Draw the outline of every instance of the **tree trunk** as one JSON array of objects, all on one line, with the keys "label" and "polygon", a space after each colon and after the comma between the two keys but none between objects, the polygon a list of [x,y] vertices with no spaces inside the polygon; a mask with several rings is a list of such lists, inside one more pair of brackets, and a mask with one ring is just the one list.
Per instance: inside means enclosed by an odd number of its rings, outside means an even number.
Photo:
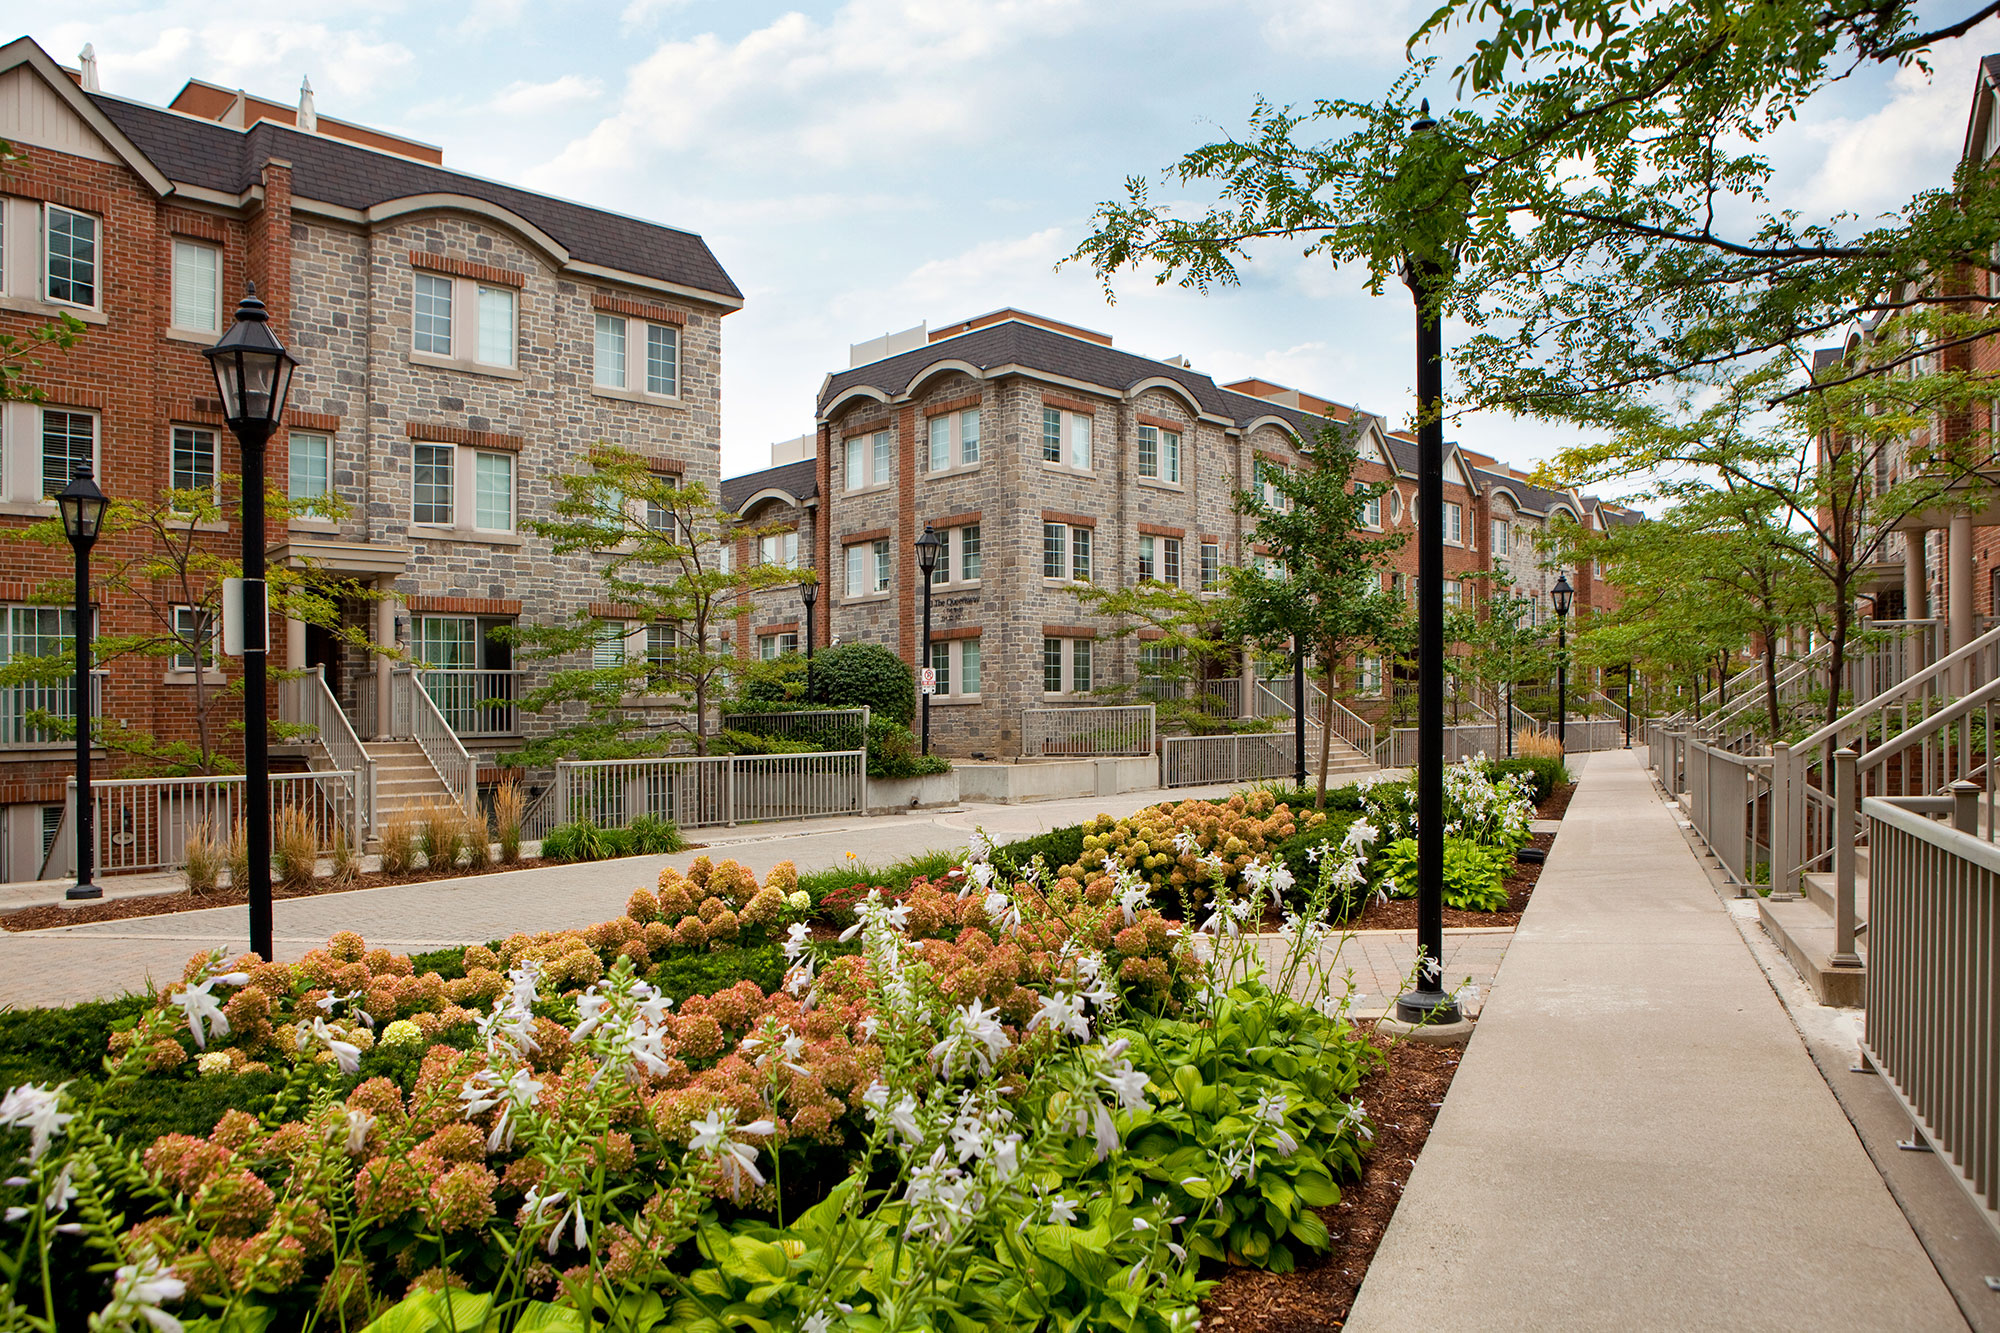
[{"label": "tree trunk", "polygon": [[[1333,682],[1332,670],[1329,666],[1327,674],[1325,701],[1322,711],[1322,736],[1317,790],[1315,798],[1315,810],[1324,809],[1330,763],[1332,694]],[[1331,654],[1327,654],[1324,660],[1333,661]]]},{"label": "tree trunk", "polygon": [[1763,654],[1766,701],[1772,740],[1776,741],[1781,731],[1781,719],[1777,688],[1777,641],[1775,636],[1766,632]]},{"label": "tree trunk", "polygon": [[1845,664],[1845,653],[1852,610],[1851,603],[1846,597],[1844,583],[1836,589],[1838,595],[1834,609],[1834,625],[1830,641],[1830,654],[1828,672],[1828,698],[1825,719],[1826,724],[1830,725],[1838,720],[1842,713],[1841,687]]}]

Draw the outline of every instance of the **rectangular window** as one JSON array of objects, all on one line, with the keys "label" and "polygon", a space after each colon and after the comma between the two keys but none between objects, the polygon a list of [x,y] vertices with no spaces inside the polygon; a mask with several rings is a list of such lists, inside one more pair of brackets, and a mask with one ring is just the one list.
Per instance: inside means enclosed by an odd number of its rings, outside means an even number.
[{"label": "rectangular window", "polygon": [[949,642],[933,642],[930,651],[930,663],[935,677],[934,692],[938,695],[947,695],[951,693],[951,658],[953,644]]},{"label": "rectangular window", "polygon": [[1080,526],[1071,528],[1071,578],[1080,582],[1090,582],[1092,577],[1092,529]]},{"label": "rectangular window", "polygon": [[1072,655],[1071,690],[1077,693],[1088,693],[1092,688],[1092,640],[1078,638],[1069,640]]},{"label": "rectangular window", "polygon": [[1088,472],[1093,466],[1091,448],[1092,417],[1080,414],[1068,414],[1068,425],[1070,437],[1069,461],[1071,467]]},{"label": "rectangular window", "polygon": [[1443,505],[1443,541],[1452,544],[1462,544],[1461,511],[1459,504],[1446,501]]},{"label": "rectangular window", "polygon": [[1059,579],[1066,576],[1066,559],[1067,529],[1064,525],[1044,522],[1043,527],[1043,577],[1049,579]]},{"label": "rectangular window", "polygon": [[928,472],[942,472],[950,468],[951,418],[947,415],[929,418],[929,449]]},{"label": "rectangular window", "polygon": [[622,668],[627,663],[626,638],[628,627],[622,622],[613,621],[600,626],[598,637],[593,647],[592,669]]},{"label": "rectangular window", "polygon": [[1490,554],[1503,555],[1510,551],[1510,528],[1504,519],[1493,519],[1490,523]]},{"label": "rectangular window", "polygon": [[503,532],[512,531],[514,526],[514,459],[512,454],[482,452],[475,454],[475,527],[482,530]]},{"label": "rectangular window", "polygon": [[96,417],[88,413],[46,409],[42,412],[42,496],[53,496],[69,483],[78,464],[95,464]]},{"label": "rectangular window", "polygon": [[961,581],[968,582],[978,581],[981,576],[981,531],[979,525],[975,524],[959,528],[959,568]]},{"label": "rectangular window", "polygon": [[288,495],[292,500],[314,500],[326,495],[330,485],[330,439],[326,435],[291,430],[289,434]]},{"label": "rectangular window", "polygon": [[1142,425],[1137,428],[1138,456],[1138,475],[1143,478],[1158,478],[1160,470],[1159,447],[1159,431],[1154,426]]},{"label": "rectangular window", "polygon": [[1142,580],[1151,580],[1157,578],[1156,539],[1149,535],[1143,535],[1138,538],[1138,577]]},{"label": "rectangular window", "polygon": [[890,544],[887,539],[876,540],[872,545],[874,572],[874,592],[883,592],[889,589],[891,581],[891,565]]},{"label": "rectangular window", "polygon": [[1161,545],[1161,578],[1163,582],[1178,587],[1181,581],[1181,540],[1173,538],[1163,538]]},{"label": "rectangular window", "polygon": [[453,283],[449,277],[420,272],[415,275],[413,318],[413,347],[416,352],[445,357],[452,356],[452,323]]},{"label": "rectangular window", "polygon": [[476,360],[482,364],[505,367],[513,366],[515,359],[515,294],[510,288],[479,286],[477,290],[477,323]]},{"label": "rectangular window", "polygon": [[942,545],[938,551],[938,557],[930,577],[931,584],[936,585],[947,584],[951,581],[953,532],[949,529],[937,535],[942,538]]},{"label": "rectangular window", "polygon": [[759,656],[761,661],[772,661],[787,653],[795,653],[798,649],[799,637],[796,631],[759,636]]},{"label": "rectangular window", "polygon": [[759,558],[761,564],[798,569],[798,532],[792,531],[765,535],[759,538]]},{"label": "rectangular window", "polygon": [[980,639],[961,640],[958,645],[960,658],[959,691],[965,695],[978,695],[981,691],[981,646]]},{"label": "rectangular window", "polygon": [[1289,500],[1280,487],[1288,478],[1289,468],[1284,464],[1269,460],[1259,460],[1257,468],[1261,483],[1259,488],[1265,507],[1280,512],[1288,512],[1290,505]]},{"label": "rectangular window", "polygon": [[479,634],[477,620],[472,617],[446,616],[422,616],[416,620],[415,649],[419,661],[437,669],[469,669],[478,667]]},{"label": "rectangular window", "polygon": [[672,623],[657,622],[648,624],[646,628],[646,655],[649,685],[657,686],[668,680],[672,669],[676,644],[676,628]]},{"label": "rectangular window", "polygon": [[1043,650],[1043,691],[1049,694],[1061,693],[1063,689],[1064,671],[1064,639],[1045,636]]},{"label": "rectangular window", "polygon": [[[1380,530],[1381,524],[1381,498],[1379,494],[1363,502],[1362,511],[1362,521],[1364,526],[1370,529]],[[1366,483],[1355,483],[1355,491],[1365,489]]]},{"label": "rectangular window", "polygon": [[46,207],[45,233],[46,239],[46,300],[94,309],[98,303],[98,222],[94,217],[49,203]]},{"label": "rectangular window", "polygon": [[182,330],[211,333],[220,332],[220,251],[213,246],[176,238],[172,245],[172,327]]},{"label": "rectangular window", "polygon": [[871,439],[871,451],[872,455],[871,484],[885,484],[890,480],[891,462],[891,438],[889,430],[875,432]]},{"label": "rectangular window", "polygon": [[1442,582],[1442,599],[1445,606],[1452,607],[1460,605],[1460,584],[1458,580],[1447,579]]},{"label": "rectangular window", "polygon": [[845,439],[845,489],[849,491],[861,490],[867,485],[866,474],[867,442],[865,437],[856,436]]},{"label": "rectangular window", "polygon": [[190,672],[195,671],[198,665],[214,666],[216,654],[215,637],[209,612],[205,609],[189,606],[175,606],[173,610],[173,628],[175,637],[187,651],[176,651],[170,658],[170,670]]},{"label": "rectangular window", "polygon": [[1357,690],[1359,694],[1369,697],[1380,696],[1382,688],[1382,659],[1378,656],[1363,656],[1357,660]]},{"label": "rectangular window", "polygon": [[667,504],[649,497],[645,502],[644,522],[648,530],[661,535],[671,540],[675,530],[675,515],[673,509]]},{"label": "rectangular window", "polygon": [[647,324],[647,393],[671,397],[678,396],[678,329],[672,325]]},{"label": "rectangular window", "polygon": [[181,491],[205,491],[211,495],[215,494],[217,435],[213,430],[176,426],[172,430],[170,488]]},{"label": "rectangular window", "polygon": [[1062,438],[1063,434],[1063,413],[1058,409],[1046,406],[1043,411],[1042,455],[1044,462],[1061,463],[1063,456]]},{"label": "rectangular window", "polygon": [[413,519],[414,523],[448,527],[453,525],[454,446],[431,443],[416,443],[413,450]]},{"label": "rectangular window", "polygon": [[960,436],[960,463],[969,467],[980,462],[981,425],[980,409],[974,407],[959,414]]},{"label": "rectangular window", "polygon": [[1160,445],[1162,479],[1171,484],[1180,484],[1182,477],[1181,433],[1173,431],[1162,431]]},{"label": "rectangular window", "polygon": [[595,316],[593,373],[595,385],[604,388],[623,389],[627,386],[626,363],[626,323],[624,319],[600,313]]},{"label": "rectangular window", "polygon": [[866,577],[868,550],[867,546],[858,544],[845,547],[846,597],[855,598],[866,596],[869,590]]},{"label": "rectangular window", "polygon": [[1219,585],[1219,544],[1211,542],[1204,542],[1201,547],[1200,560],[1200,591],[1215,591]]}]

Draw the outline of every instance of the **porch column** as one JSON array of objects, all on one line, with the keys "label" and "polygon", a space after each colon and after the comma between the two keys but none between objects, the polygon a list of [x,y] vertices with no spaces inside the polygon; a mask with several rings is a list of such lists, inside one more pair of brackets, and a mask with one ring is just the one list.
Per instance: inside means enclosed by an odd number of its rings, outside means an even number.
[{"label": "porch column", "polygon": [[[393,658],[378,652],[375,656],[376,682],[376,697],[375,740],[392,739],[394,724],[393,715],[392,678]],[[377,624],[375,637],[378,644],[394,646],[395,641],[395,623],[402,606],[401,600],[388,591],[392,581],[384,580],[378,585],[384,595],[377,601]]]},{"label": "porch column", "polygon": [[1905,605],[1905,620],[1919,620],[1928,619],[1928,582],[1926,564],[1927,529],[1904,529],[1905,558],[1903,570]]},{"label": "porch column", "polygon": [[1239,712],[1246,718],[1258,716],[1256,690],[1257,672],[1254,650],[1247,642],[1242,645],[1241,692],[1242,702]]},{"label": "porch column", "polygon": [[[1947,592],[1950,649],[1954,651],[1970,643],[1975,636],[1973,613],[1973,527],[1970,512],[1952,514],[1948,531]],[[1951,688],[1961,697],[1970,690],[1971,666],[1968,661],[1954,669]]]}]

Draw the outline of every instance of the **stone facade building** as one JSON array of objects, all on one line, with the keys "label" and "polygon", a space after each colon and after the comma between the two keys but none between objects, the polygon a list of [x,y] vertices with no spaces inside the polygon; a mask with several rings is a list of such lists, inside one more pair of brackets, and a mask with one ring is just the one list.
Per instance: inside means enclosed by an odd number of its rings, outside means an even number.
[{"label": "stone facade building", "polygon": [[[9,447],[0,525],[16,529],[53,512],[43,497],[71,455],[96,457],[101,485],[115,498],[143,502],[173,482],[214,483],[239,471],[201,349],[218,338],[248,280],[270,307],[272,329],[299,359],[284,427],[268,447],[270,483],[298,498],[337,497],[341,517],[271,522],[269,560],[367,585],[342,614],[391,655],[361,651],[295,621],[272,634],[275,665],[321,669],[360,736],[391,735],[391,671],[403,660],[430,666],[426,687],[476,757],[512,748],[536,721],[509,705],[530,683],[494,629],[525,620],[566,617],[602,596],[592,558],[556,556],[530,532],[588,446],[606,440],[639,451],[662,473],[714,486],[719,480],[720,322],[743,298],[699,236],[450,171],[432,147],[315,115],[309,97],[295,110],[196,82],[163,109],[100,92],[93,71],[65,71],[25,37],[0,49],[0,133],[25,155],[5,171],[0,327],[17,336],[65,311],[87,325],[76,348],[42,357],[46,404],[8,404],[0,424]],[[45,753],[0,742],[6,878],[23,878],[48,809],[60,800],[67,767]],[[187,710],[172,671],[163,691],[156,664],[114,663],[104,684],[105,711],[171,740],[186,737]],[[0,597],[18,607],[35,583],[68,570],[67,551],[15,559]],[[36,643],[37,616],[9,610],[12,656]],[[98,614],[104,628],[129,627],[129,610],[108,604]],[[609,652],[644,652],[644,627],[636,626]],[[227,527],[212,536],[222,550],[240,541]]]}]

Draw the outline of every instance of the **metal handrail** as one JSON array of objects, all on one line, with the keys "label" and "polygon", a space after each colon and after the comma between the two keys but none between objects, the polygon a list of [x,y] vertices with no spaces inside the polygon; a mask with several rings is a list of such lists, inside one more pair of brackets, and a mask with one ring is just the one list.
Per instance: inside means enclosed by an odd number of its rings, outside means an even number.
[{"label": "metal handrail", "polygon": [[325,751],[332,769],[349,773],[358,822],[364,836],[374,830],[377,788],[376,760],[368,753],[326,681],[323,666],[315,666],[311,673],[294,681],[292,689],[280,692],[281,708],[289,697],[295,715],[284,720],[313,728],[315,738]]},{"label": "metal handrail", "polygon": [[1083,757],[1154,754],[1157,733],[1154,705],[1085,705],[1023,709],[1021,747],[1023,758],[1053,754]]},{"label": "metal handrail", "polygon": [[410,669],[402,669],[393,673],[397,719],[408,718],[407,734],[417,743],[443,782],[467,812],[477,810],[477,775],[476,764],[431,697],[418,683]]},{"label": "metal handrail", "polygon": [[514,669],[456,668],[421,668],[419,675],[424,689],[457,735],[478,738],[512,736],[518,732],[517,705],[519,680],[529,673]]}]

